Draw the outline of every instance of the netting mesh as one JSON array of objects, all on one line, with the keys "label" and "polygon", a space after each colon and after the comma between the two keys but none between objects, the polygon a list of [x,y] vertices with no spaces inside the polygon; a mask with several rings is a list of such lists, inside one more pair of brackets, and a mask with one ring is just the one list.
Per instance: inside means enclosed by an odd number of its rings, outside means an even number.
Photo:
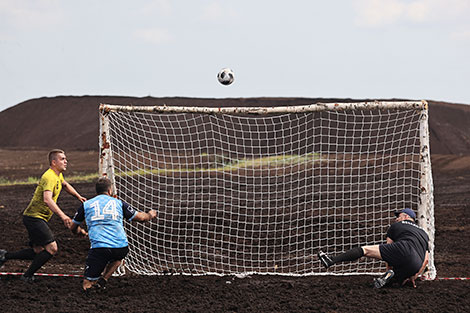
[{"label": "netting mesh", "polygon": [[[393,212],[406,206],[417,210],[420,193],[420,147],[419,126],[422,110],[331,111],[253,116],[220,114],[108,112],[110,152],[118,197],[138,210],[156,209],[159,217],[150,223],[125,223],[130,245],[126,266],[130,271],[141,274],[181,273],[186,274],[223,274],[258,273],[292,275],[326,274],[316,256],[319,249],[332,253],[338,253],[357,246],[384,243],[386,230],[394,218]],[[385,270],[385,262],[363,258],[355,262],[339,264],[327,271],[336,274],[378,273]]]}]

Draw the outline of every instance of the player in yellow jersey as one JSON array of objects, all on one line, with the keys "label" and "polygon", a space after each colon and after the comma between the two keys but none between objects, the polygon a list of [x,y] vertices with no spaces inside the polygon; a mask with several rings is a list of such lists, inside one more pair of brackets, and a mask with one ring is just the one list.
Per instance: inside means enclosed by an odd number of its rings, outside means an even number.
[{"label": "player in yellow jersey", "polygon": [[23,222],[28,232],[31,248],[24,249],[16,252],[8,252],[4,250],[0,250],[0,268],[4,262],[10,259],[32,260],[31,265],[21,278],[29,282],[34,280],[34,273],[38,270],[57,253],[58,249],[57,243],[49,226],[48,222],[54,213],[60,217],[67,228],[71,228],[72,220],[60,208],[56,203],[62,188],[82,202],[86,201],[64,178],[62,173],[67,169],[67,159],[64,151],[56,149],[49,152],[48,156],[50,167],[42,176],[31,201],[23,214]]}]

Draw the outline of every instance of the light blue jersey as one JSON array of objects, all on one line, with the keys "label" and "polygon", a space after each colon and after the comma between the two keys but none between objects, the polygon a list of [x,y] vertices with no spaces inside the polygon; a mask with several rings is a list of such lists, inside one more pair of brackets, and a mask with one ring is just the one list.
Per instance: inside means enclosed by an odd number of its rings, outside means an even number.
[{"label": "light blue jersey", "polygon": [[123,219],[132,220],[135,216],[138,213],[126,203],[122,201],[107,195],[101,194],[89,200],[85,201],[77,211],[73,219],[74,223],[80,225],[85,219],[88,229],[88,234],[91,244],[91,248],[120,248],[128,246],[127,237],[123,225]]}]

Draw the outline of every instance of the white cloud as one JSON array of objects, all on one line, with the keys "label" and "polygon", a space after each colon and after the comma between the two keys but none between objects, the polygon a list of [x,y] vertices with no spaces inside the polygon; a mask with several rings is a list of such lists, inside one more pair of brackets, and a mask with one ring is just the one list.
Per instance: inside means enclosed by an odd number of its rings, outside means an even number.
[{"label": "white cloud", "polygon": [[135,36],[139,39],[140,39],[148,43],[155,44],[163,44],[172,41],[173,38],[170,33],[167,29],[159,28],[148,28],[144,29],[140,29],[135,32]]},{"label": "white cloud", "polygon": [[429,6],[429,2],[421,1],[414,1],[406,6],[405,14],[408,19],[415,22],[423,22],[427,20],[430,16],[432,12],[431,11],[432,8]]},{"label": "white cloud", "polygon": [[232,8],[225,5],[223,5],[219,2],[212,2],[203,8],[202,13],[202,19],[208,21],[221,21],[226,22],[226,20],[237,16],[236,11]]},{"label": "white cloud", "polygon": [[147,2],[139,11],[143,14],[156,16],[154,15],[163,16],[171,16],[173,13],[173,7],[170,0],[154,0]]},{"label": "white cloud", "polygon": [[470,1],[466,0],[355,0],[354,5],[356,13],[355,23],[361,26],[380,26],[392,24],[399,22],[427,23],[441,21],[453,22],[460,20],[466,22],[470,14]]},{"label": "white cloud", "polygon": [[455,40],[461,40],[465,41],[470,40],[470,29],[465,30],[457,31],[451,33],[451,38]]},{"label": "white cloud", "polygon": [[358,14],[356,18],[356,23],[362,26],[373,26],[393,23],[402,16],[404,9],[404,5],[400,1],[394,0],[387,1],[381,0],[360,0],[355,3],[356,10]]},{"label": "white cloud", "polygon": [[35,28],[45,28],[53,26],[60,23],[63,19],[64,15],[61,6],[61,0],[55,0],[27,1],[19,0],[0,0],[0,18],[8,25],[18,28],[24,28],[28,29]]}]

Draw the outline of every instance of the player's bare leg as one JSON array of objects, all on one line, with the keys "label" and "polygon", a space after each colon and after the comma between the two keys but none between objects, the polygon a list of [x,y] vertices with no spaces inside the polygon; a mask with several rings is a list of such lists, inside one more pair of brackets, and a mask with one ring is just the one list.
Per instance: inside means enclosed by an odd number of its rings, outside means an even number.
[{"label": "player's bare leg", "polygon": [[379,245],[373,245],[371,246],[363,246],[362,249],[364,253],[364,256],[373,258],[377,259],[382,260],[382,258],[380,252]]},{"label": "player's bare leg", "polygon": [[120,266],[122,261],[120,260],[109,263],[108,265],[107,265],[103,274],[102,277],[107,281],[112,275],[119,267]]},{"label": "player's bare leg", "polygon": [[85,291],[91,288],[96,282],[97,281],[92,281],[85,279],[84,278],[82,285],[83,290]]},{"label": "player's bare leg", "polygon": [[108,265],[107,265],[102,275],[98,280],[96,283],[97,283],[98,287],[99,287],[104,290],[105,288],[106,290],[106,285],[108,280],[112,275],[119,267],[122,263],[122,261],[120,260],[109,263]]}]

